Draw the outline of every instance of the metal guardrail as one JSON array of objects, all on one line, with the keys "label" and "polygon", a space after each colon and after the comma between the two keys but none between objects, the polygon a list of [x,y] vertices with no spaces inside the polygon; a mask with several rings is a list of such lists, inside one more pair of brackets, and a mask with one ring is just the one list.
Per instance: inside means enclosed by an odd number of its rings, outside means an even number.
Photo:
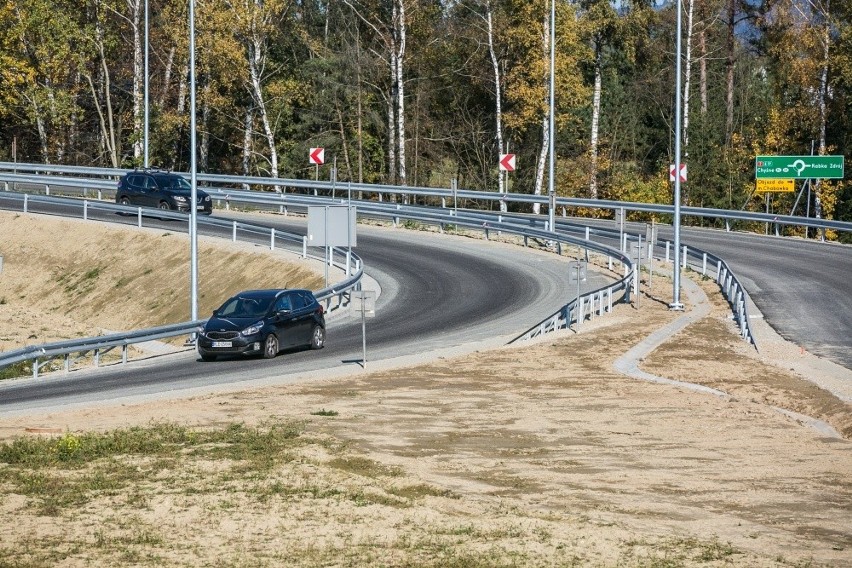
[{"label": "metal guardrail", "polygon": [[[253,187],[269,187],[282,189],[282,193],[286,195],[288,188],[317,192],[322,191],[333,196],[339,191],[363,192],[383,196],[416,197],[440,199],[443,207],[447,207],[447,201],[459,199],[490,203],[504,202],[549,205],[549,196],[513,193],[503,193],[462,189],[453,189],[328,181],[291,179],[250,176],[239,176],[197,173],[198,181],[213,189],[220,189],[225,192]],[[84,187],[95,190],[115,190],[118,178],[129,170],[119,169],[23,163],[0,162],[0,179],[8,189],[8,184],[23,183],[32,183],[49,186],[71,186]],[[847,222],[787,215],[683,206],[681,210],[682,216],[724,220],[728,229],[731,221],[740,221],[807,227],[822,230],[829,229],[852,233],[852,223]],[[610,211],[623,210],[668,215],[673,215],[673,205],[574,198],[556,197],[556,207],[599,209]],[[70,174],[65,176],[25,175],[16,172],[28,172],[34,174]],[[106,178],[94,180],[91,176]],[[190,174],[177,172],[186,177]]]},{"label": "metal guardrail", "polygon": [[[527,338],[576,323],[580,324],[586,318],[612,310],[613,293],[624,290],[623,299],[629,299],[634,266],[623,253],[590,240],[590,227],[585,227],[585,238],[574,238],[560,231],[560,222],[555,233],[537,227],[541,223],[535,218],[521,218],[509,215],[453,209],[421,207],[379,202],[358,201],[359,215],[390,219],[397,225],[402,218],[443,226],[453,224],[483,231],[487,239],[490,230],[502,231],[523,235],[525,242],[530,237],[554,242],[561,255],[561,244],[573,244],[619,260],[625,265],[625,276],[613,285],[590,292],[564,306],[554,314],[515,339]],[[284,193],[257,192],[236,189],[206,188],[213,198],[229,206],[231,201],[277,208],[284,213],[288,207],[306,208],[319,202],[344,203],[348,201]],[[717,279],[731,305],[743,337],[756,346],[749,324],[745,291],[723,260],[707,253],[685,248],[684,263],[690,256],[701,255],[705,266],[708,258],[717,263]],[[45,185],[47,194],[51,185],[98,191],[98,197],[102,198],[102,192],[116,189],[114,181],[37,175],[0,174],[0,180]],[[324,300],[339,296],[338,306],[343,303],[342,288],[348,291],[354,284],[346,281],[318,292]],[[236,183],[259,179],[268,184],[275,182],[280,185],[294,181],[268,178],[248,178],[229,176],[198,176]],[[350,190],[375,192],[375,187],[392,188],[404,194],[417,194],[418,188],[401,190],[392,186],[368,186],[360,183],[358,187],[347,187],[347,194],[351,196]],[[662,206],[606,201],[606,208],[639,205],[632,210],[659,210]],[[92,175],[117,175],[120,171],[103,168],[76,168],[81,173]],[[335,190],[334,184],[296,180],[304,188]],[[213,225],[232,224],[235,236],[239,223],[213,218],[202,218]],[[613,238],[619,233],[611,230],[598,228],[593,233]],[[100,203],[95,206],[108,210],[126,210],[123,206]],[[158,212],[157,216],[185,218],[185,214]],[[445,198],[446,190],[430,190],[431,195]],[[42,197],[24,195],[24,210],[28,199],[39,201]],[[276,230],[260,228],[271,232],[271,240],[274,248]],[[485,192],[459,192],[478,197]],[[49,166],[57,171],[70,169],[65,166]],[[136,209],[141,225],[142,208]],[[34,169],[43,170],[46,166],[36,165]],[[604,294],[609,299],[604,309]],[[88,202],[84,201],[84,219]],[[0,368],[5,364],[0,355]],[[512,200],[521,196],[511,195]],[[0,163],[0,169],[8,164]],[[578,200],[586,204],[590,200]]]},{"label": "metal guardrail", "polygon": [[[127,348],[133,344],[197,333],[208,320],[204,319],[94,337],[68,340],[27,347],[0,353],[0,368],[31,360],[33,378],[38,377],[39,371],[53,359],[64,356],[64,370],[69,371],[74,361],[89,353],[93,354],[93,362],[96,367],[100,365],[100,356],[116,348],[122,348],[122,363],[127,363]],[[348,298],[348,294],[359,285],[363,274],[361,257],[335,246],[329,260],[331,265],[341,269],[347,275],[345,279],[315,292],[317,299],[326,304],[326,309],[330,311],[341,307]],[[232,228],[233,241],[237,240],[237,230],[270,235],[271,248],[275,248],[276,238],[302,247],[300,256],[326,262],[325,258],[307,254],[306,237],[251,224],[208,217],[197,217],[197,224]],[[87,218],[90,210],[98,210],[116,213],[136,214],[141,228],[143,209],[110,204],[41,196],[30,196],[24,194],[19,196],[25,213],[30,203],[36,203],[67,206],[71,204],[82,205],[83,219]],[[187,214],[157,210],[144,210],[144,214],[164,218],[187,220]],[[337,261],[334,257],[335,252],[339,256]],[[331,304],[336,297],[337,304]]]}]

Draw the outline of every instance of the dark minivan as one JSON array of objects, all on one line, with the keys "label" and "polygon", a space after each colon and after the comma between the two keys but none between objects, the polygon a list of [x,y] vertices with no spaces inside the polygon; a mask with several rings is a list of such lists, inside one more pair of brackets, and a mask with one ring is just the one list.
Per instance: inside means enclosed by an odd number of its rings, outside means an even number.
[{"label": "dark minivan", "polygon": [[[115,198],[117,204],[158,208],[162,210],[175,210],[183,212],[191,212],[191,185],[186,179],[177,174],[151,169],[131,171],[122,176],[119,181]],[[197,189],[196,194],[196,210],[200,213],[208,215],[212,214],[212,201],[209,195],[204,191]]]},{"label": "dark minivan", "polygon": [[313,349],[323,348],[325,340],[325,325],[324,310],[311,291],[300,289],[245,290],[230,298],[214,312],[197,338],[197,350],[203,361],[213,361],[220,355],[248,355],[261,354],[265,358],[274,358],[280,350],[294,347],[307,346]]}]

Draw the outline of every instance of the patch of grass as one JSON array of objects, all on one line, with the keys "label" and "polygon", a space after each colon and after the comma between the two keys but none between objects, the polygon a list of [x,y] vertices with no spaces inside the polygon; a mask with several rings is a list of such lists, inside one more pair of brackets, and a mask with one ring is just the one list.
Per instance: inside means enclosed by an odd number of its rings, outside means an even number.
[{"label": "patch of grass", "polygon": [[327,410],[323,408],[323,409],[309,413],[312,415],[319,416],[327,416],[329,417],[338,416],[339,412],[332,410]]},{"label": "patch of grass", "polygon": [[21,361],[23,362],[16,363],[0,369],[0,380],[15,378],[26,376],[32,373],[32,364],[26,361]]},{"label": "patch of grass", "polygon": [[[299,439],[302,426],[292,423],[280,423],[257,428],[236,424],[220,430],[193,430],[172,424],[160,424],[145,428],[132,428],[103,433],[65,434],[57,439],[22,438],[0,445],[0,471],[0,483],[11,485],[11,491],[32,498],[30,504],[44,515],[55,516],[72,507],[79,507],[100,496],[120,496],[130,487],[137,489],[127,496],[128,501],[141,503],[147,500],[138,490],[139,484],[147,480],[161,479],[164,473],[176,469],[178,461],[187,458],[232,460],[234,472],[240,475],[258,475],[291,458],[287,449],[297,444],[309,443]],[[194,477],[187,490],[197,489]]]},{"label": "patch of grass", "polygon": [[387,466],[368,458],[353,456],[355,457],[345,457],[333,459],[326,464],[329,466],[353,474],[371,478],[382,477],[394,477],[402,474],[401,468],[391,466]]},{"label": "patch of grass", "polygon": [[453,494],[451,491],[437,488],[427,484],[418,484],[399,487],[387,488],[387,492],[393,495],[407,499],[415,500],[426,496],[441,497],[458,498],[458,496]]}]

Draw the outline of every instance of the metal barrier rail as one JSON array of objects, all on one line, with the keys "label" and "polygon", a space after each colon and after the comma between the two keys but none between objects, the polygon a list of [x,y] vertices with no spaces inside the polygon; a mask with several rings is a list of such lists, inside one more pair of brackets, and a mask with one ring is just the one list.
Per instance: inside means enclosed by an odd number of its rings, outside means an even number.
[{"label": "metal barrier rail", "polygon": [[[537,227],[540,222],[535,218],[472,211],[440,209],[397,204],[358,201],[357,205],[362,216],[392,219],[395,225],[403,218],[434,224],[442,228],[448,223],[484,231],[487,240],[489,231],[493,230],[522,235],[525,241],[530,237],[554,242],[560,255],[562,244],[573,244],[619,260],[625,265],[625,276],[615,284],[588,293],[562,307],[555,313],[514,340],[529,338],[562,327],[569,327],[573,321],[580,325],[585,318],[611,311],[614,293],[624,289],[623,299],[629,299],[634,267],[624,253],[590,240],[590,233],[615,238],[617,231],[585,227],[585,238],[574,238],[563,233],[565,222],[560,222],[555,233]],[[344,203],[348,201],[288,194],[275,194],[236,190],[207,190],[214,199],[239,202],[278,208],[286,213],[286,208],[292,206],[303,208],[320,203]],[[724,262],[713,255],[685,247],[683,258],[686,264],[688,256],[702,255],[705,266],[709,257],[718,263],[717,279],[732,306],[743,337],[756,344],[749,325],[744,289]],[[234,236],[239,222],[203,217],[206,222],[216,225],[233,224]],[[329,300],[340,292],[334,286],[320,292],[328,293]],[[61,182],[73,185],[81,181],[76,178],[63,178]],[[125,210],[123,206],[102,204],[104,209]],[[274,248],[275,229],[260,228],[264,231],[269,230]],[[44,176],[35,176],[27,182],[44,181]],[[99,180],[90,187],[100,186],[104,181]],[[185,218],[185,214],[171,213],[176,217]],[[141,221],[142,211],[140,207],[136,213]],[[722,266],[727,282],[722,283]],[[339,295],[338,307],[343,301],[343,296]],[[604,308],[604,295],[609,300]],[[25,210],[28,196],[24,196]]]},{"label": "metal barrier rail", "polygon": [[[122,350],[122,363],[127,363],[127,347],[132,344],[197,333],[208,320],[204,319],[127,332],[121,332],[102,336],[61,341],[26,347],[0,353],[0,368],[29,360],[33,361],[33,378],[38,377],[40,370],[52,360],[58,357],[64,357],[65,370],[69,371],[74,361],[89,353],[93,354],[93,365],[100,366],[100,356],[119,346]],[[315,292],[318,301],[326,303],[326,309],[330,311],[341,307],[347,299],[351,290],[360,285],[363,269],[360,256],[335,246],[329,260],[330,264],[343,270],[347,276],[344,280]],[[233,228],[233,240],[236,241],[237,229],[260,234],[270,234],[271,248],[275,248],[276,238],[298,244],[301,248],[300,256],[326,262],[325,258],[307,254],[306,237],[251,224],[207,217],[197,217],[198,224]],[[140,228],[144,209],[108,204],[51,197],[22,194],[20,200],[26,213],[31,202],[54,205],[82,205],[84,219],[88,219],[88,212],[93,209],[117,213],[136,212]],[[187,214],[149,209],[144,212],[160,218],[187,220]],[[334,252],[342,259],[334,261]],[[331,304],[336,297],[337,304]],[[75,359],[71,354],[79,354]]]},{"label": "metal barrier rail", "polygon": [[[549,205],[549,197],[542,195],[491,192],[483,191],[343,182],[213,174],[197,174],[197,181],[213,186],[227,186],[218,189],[232,192],[253,186],[270,187],[282,189],[292,188],[317,192],[321,190],[333,196],[338,191],[366,192],[383,196],[419,197],[440,199],[444,208],[449,200],[465,199],[486,202],[506,202]],[[10,183],[31,183],[49,186],[68,186],[85,187],[97,190],[116,190],[116,180],[128,170],[120,169],[22,163],[0,162],[0,178],[7,190]],[[742,221],[814,228],[822,230],[829,229],[852,233],[852,223],[814,218],[753,212],[683,206],[680,213],[685,216],[724,220],[728,229],[731,221]],[[565,208],[571,207],[596,209],[635,211],[668,215],[673,215],[673,205],[558,197],[555,206]],[[93,176],[110,178],[94,180],[81,177],[16,174],[18,172],[64,173],[79,176]],[[176,172],[188,178],[188,173]]]}]

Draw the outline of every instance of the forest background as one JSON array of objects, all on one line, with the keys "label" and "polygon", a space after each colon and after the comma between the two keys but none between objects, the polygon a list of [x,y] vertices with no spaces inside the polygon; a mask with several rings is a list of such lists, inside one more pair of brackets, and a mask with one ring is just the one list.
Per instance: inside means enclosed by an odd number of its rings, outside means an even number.
[{"label": "forest background", "polygon": [[[547,194],[550,2],[542,0],[199,0],[195,4],[197,83],[198,167],[201,172],[307,178],[318,174],[308,162],[309,147],[325,147],[327,164],[319,175],[326,180],[334,163],[338,180],[449,188],[454,178],[462,188]],[[684,205],[763,210],[767,203],[754,193],[755,155],[852,154],[852,2],[837,0],[683,0],[683,161],[688,164],[689,181],[681,188]],[[130,168],[143,164],[145,0],[5,0],[0,10],[0,160]],[[557,195],[661,203],[672,203],[668,169],[674,154],[676,3],[635,0],[556,0],[555,150]],[[189,10],[187,1],[149,0],[149,164],[181,171],[189,170]],[[852,181],[815,182],[811,202],[800,201],[795,213],[852,221]],[[772,211],[791,213],[796,194],[773,194]],[[516,153],[518,169],[509,176],[499,175],[498,155]]]}]

